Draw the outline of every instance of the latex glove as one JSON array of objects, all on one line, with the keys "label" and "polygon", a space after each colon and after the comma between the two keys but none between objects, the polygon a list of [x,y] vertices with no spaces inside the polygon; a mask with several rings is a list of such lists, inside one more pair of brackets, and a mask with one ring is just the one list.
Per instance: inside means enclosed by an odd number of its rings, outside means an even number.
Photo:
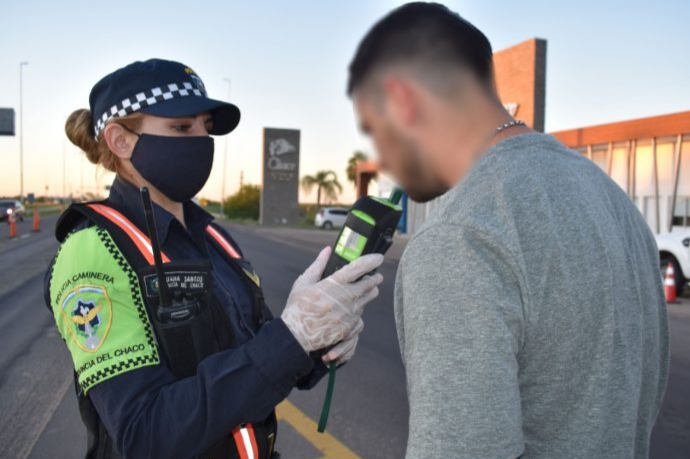
[{"label": "latex glove", "polygon": [[378,295],[378,286],[384,278],[381,274],[368,275],[359,280],[365,274],[379,267],[383,261],[383,256],[379,254],[366,255],[345,266],[324,280],[320,280],[332,250],[328,247],[322,251],[314,262],[294,283],[281,318],[306,352],[327,348],[345,339],[358,323],[364,306]]},{"label": "latex glove", "polygon": [[343,341],[337,345],[322,357],[322,361],[326,364],[333,362],[339,365],[345,363],[350,360],[354,355],[358,341],[359,336],[364,327],[364,322],[360,319],[357,324]]}]

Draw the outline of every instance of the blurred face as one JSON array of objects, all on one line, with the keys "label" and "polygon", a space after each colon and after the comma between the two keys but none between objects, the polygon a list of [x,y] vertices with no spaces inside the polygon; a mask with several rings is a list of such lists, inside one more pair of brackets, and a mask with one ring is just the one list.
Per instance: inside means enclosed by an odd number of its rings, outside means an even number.
[{"label": "blurred face", "polygon": [[405,107],[399,107],[396,100],[389,100],[385,102],[367,97],[363,94],[355,94],[354,99],[355,110],[359,120],[361,131],[372,139],[378,155],[381,170],[391,175],[394,179],[407,193],[411,199],[417,202],[427,202],[445,193],[448,189],[434,171],[432,158],[425,152],[419,141],[415,141],[412,128],[406,130],[407,124],[406,115],[398,113]]}]

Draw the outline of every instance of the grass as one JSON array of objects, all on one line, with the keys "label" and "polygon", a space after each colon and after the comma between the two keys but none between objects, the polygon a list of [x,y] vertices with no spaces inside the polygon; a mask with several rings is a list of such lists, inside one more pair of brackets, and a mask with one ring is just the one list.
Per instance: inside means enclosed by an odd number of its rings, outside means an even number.
[{"label": "grass", "polygon": [[53,205],[51,206],[42,206],[38,208],[40,217],[41,216],[45,216],[57,214],[61,213],[63,209],[61,206],[57,206]]}]

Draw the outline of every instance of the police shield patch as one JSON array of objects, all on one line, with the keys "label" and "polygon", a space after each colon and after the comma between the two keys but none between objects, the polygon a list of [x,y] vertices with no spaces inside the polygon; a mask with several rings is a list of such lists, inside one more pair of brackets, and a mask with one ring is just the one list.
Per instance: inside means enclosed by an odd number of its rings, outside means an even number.
[{"label": "police shield patch", "polygon": [[112,314],[112,303],[105,288],[100,286],[87,285],[78,287],[67,294],[62,302],[61,309],[65,325],[74,341],[79,348],[88,352],[96,352],[104,342],[110,329]]},{"label": "police shield patch", "polygon": [[51,274],[50,286],[51,304],[58,329],[70,352],[81,389],[86,393],[95,385],[126,372],[147,366],[160,364],[155,338],[141,294],[138,278],[106,231],[97,227],[90,227],[74,233],[64,241],[55,260]]}]

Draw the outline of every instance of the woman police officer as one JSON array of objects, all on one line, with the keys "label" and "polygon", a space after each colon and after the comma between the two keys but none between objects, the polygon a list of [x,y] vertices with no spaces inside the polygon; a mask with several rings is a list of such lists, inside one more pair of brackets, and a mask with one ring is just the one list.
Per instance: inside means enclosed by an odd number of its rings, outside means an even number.
[{"label": "woman police officer", "polygon": [[[363,257],[324,280],[320,279],[330,253],[327,247],[295,283],[280,318],[273,318],[263,301],[259,278],[229,234],[213,222],[211,216],[191,201],[208,179],[213,161],[213,140],[209,135],[226,135],[237,126],[241,114],[236,106],[208,98],[202,82],[193,70],[177,62],[154,59],[130,64],[102,78],[90,92],[90,110],[77,110],[67,119],[66,132],[69,139],[86,153],[89,160],[117,174],[106,201],[73,205],[61,216],[55,232],[61,245],[46,276],[46,301],[73,359],[80,411],[89,435],[87,458],[241,458],[266,459],[279,457],[273,450],[276,432],[275,406],[287,396],[293,387],[310,388],[326,373],[324,362],[342,363],[351,358],[362,326],[361,313],[364,305],[377,296],[381,274],[366,275],[382,263],[380,254]],[[159,276],[153,268],[155,258],[149,234],[160,241],[163,274]],[[146,220],[142,201],[145,186],[153,202],[153,219]],[[335,346],[324,355],[314,352]]]}]

